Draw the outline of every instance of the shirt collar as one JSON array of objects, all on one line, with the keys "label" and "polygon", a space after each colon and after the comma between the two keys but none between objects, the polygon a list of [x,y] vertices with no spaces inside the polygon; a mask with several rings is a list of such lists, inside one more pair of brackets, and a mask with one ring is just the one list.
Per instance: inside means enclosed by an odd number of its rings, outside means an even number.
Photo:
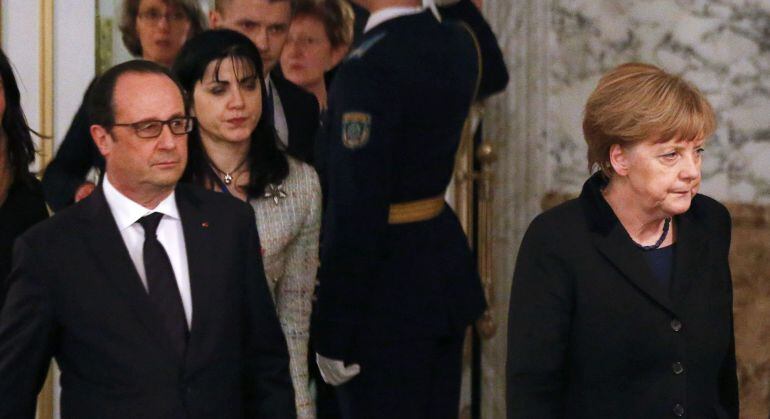
[{"label": "shirt collar", "polygon": [[134,224],[142,217],[154,212],[159,212],[175,219],[180,219],[175,197],[175,190],[163,200],[153,209],[148,209],[127,197],[115,188],[109,181],[108,176],[104,176],[103,181],[103,190],[105,198],[116,222],[119,230],[122,231]]},{"label": "shirt collar", "polygon": [[422,12],[425,9],[422,7],[389,7],[377,11],[371,14],[368,19],[363,32],[365,33],[372,29],[376,26],[387,21],[398,17],[415,14]]}]

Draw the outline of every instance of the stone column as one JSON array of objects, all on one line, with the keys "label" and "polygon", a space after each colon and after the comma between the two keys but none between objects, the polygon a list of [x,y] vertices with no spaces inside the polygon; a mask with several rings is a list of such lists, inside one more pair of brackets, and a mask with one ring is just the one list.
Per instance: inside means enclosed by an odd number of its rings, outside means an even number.
[{"label": "stone column", "polygon": [[486,0],[484,4],[484,13],[498,37],[511,75],[511,81],[505,92],[490,99],[487,104],[484,120],[485,137],[495,145],[496,152],[494,198],[494,271],[495,292],[490,301],[497,326],[497,334],[492,339],[483,342],[482,367],[482,418],[505,419],[505,362],[507,350],[507,324],[509,292],[519,243],[531,219],[540,212],[540,200],[546,190],[547,179],[547,90],[549,27],[551,0]]}]

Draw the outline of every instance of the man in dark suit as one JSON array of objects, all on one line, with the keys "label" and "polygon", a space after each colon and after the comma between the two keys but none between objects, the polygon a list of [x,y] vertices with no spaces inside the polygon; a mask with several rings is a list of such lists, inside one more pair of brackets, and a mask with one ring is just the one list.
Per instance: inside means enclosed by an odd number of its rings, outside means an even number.
[{"label": "man in dark suit", "polygon": [[319,368],[325,380],[336,386],[344,418],[450,418],[458,416],[462,343],[466,327],[482,313],[486,302],[462,226],[442,198],[451,177],[464,121],[468,114],[479,75],[476,46],[468,30],[453,22],[441,23],[416,0],[407,3],[396,0],[356,1],[372,12],[361,42],[340,65],[330,92],[328,113],[319,140],[319,161],[323,161],[327,200],[323,235],[317,317],[313,326]]},{"label": "man in dark suit", "polygon": [[276,67],[288,36],[288,30],[293,12],[293,0],[216,0],[214,9],[210,13],[210,24],[212,28],[226,28],[238,31],[250,38],[258,48],[260,52],[266,77],[265,82],[268,95],[264,112],[271,114],[279,139],[289,154],[306,162],[312,163],[314,154],[314,139],[319,120],[319,105],[314,95],[285,79]]},{"label": "man in dark suit", "polygon": [[114,67],[97,81],[90,99],[91,134],[107,165],[103,184],[89,197],[34,228],[17,240],[7,302],[0,316],[0,418],[34,418],[35,401],[53,356],[61,369],[62,418],[294,418],[294,397],[288,370],[287,349],[265,280],[259,252],[259,240],[250,206],[225,196],[178,183],[187,159],[187,135],[194,121],[189,118],[181,90],[164,67],[145,61],[133,61]]}]

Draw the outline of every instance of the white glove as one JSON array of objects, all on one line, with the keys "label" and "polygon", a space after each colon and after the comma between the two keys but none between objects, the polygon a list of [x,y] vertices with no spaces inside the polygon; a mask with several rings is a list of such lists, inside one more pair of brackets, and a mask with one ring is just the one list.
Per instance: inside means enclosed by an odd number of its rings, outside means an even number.
[{"label": "white glove", "polygon": [[317,353],[316,354],[316,361],[323,379],[327,383],[333,386],[338,386],[348,381],[360,373],[360,366],[357,364],[352,364],[346,367],[343,361],[327,358]]},{"label": "white glove", "polygon": [[422,4],[423,8],[429,9],[436,19],[441,23],[442,19],[439,11],[436,4],[436,0],[422,0]]}]

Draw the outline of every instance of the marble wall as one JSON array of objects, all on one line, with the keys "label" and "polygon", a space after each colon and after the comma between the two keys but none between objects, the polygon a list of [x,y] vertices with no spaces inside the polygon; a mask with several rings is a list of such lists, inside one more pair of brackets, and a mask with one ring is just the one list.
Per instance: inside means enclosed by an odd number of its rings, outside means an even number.
[{"label": "marble wall", "polygon": [[770,0],[552,0],[548,46],[548,139],[549,145],[548,162],[549,188],[562,191],[577,191],[586,176],[585,147],[581,132],[582,106],[602,73],[623,62],[639,60],[652,63],[684,77],[699,87],[709,98],[718,116],[718,130],[705,149],[703,192],[721,200],[760,203],[770,203],[770,66]]},{"label": "marble wall", "polygon": [[530,221],[540,210],[540,200],[547,190],[545,170],[547,159],[547,76],[547,48],[543,48],[548,37],[550,2],[545,0],[485,0],[484,13],[498,36],[498,40],[503,50],[511,77],[507,90],[487,101],[484,130],[486,139],[495,146],[497,160],[495,164],[494,185],[493,271],[494,291],[490,298],[491,312],[498,326],[497,334],[491,339],[483,342],[482,365],[482,419],[505,419],[505,372],[507,312],[511,278],[520,240]]},{"label": "marble wall", "polygon": [[511,73],[511,83],[506,91],[488,101],[485,122],[485,136],[496,145],[498,157],[495,169],[494,294],[491,301],[498,326],[497,336],[484,342],[482,362],[482,418],[487,419],[505,419],[505,360],[507,312],[511,278],[520,241],[529,223],[540,211],[541,201],[547,191],[576,194],[588,175],[581,125],[583,105],[602,73],[621,63],[634,60],[649,62],[681,75],[695,84],[707,95],[718,115],[718,130],[705,149],[703,192],[723,201],[770,204],[770,23],[770,0],[484,0],[484,13],[497,34]]}]

